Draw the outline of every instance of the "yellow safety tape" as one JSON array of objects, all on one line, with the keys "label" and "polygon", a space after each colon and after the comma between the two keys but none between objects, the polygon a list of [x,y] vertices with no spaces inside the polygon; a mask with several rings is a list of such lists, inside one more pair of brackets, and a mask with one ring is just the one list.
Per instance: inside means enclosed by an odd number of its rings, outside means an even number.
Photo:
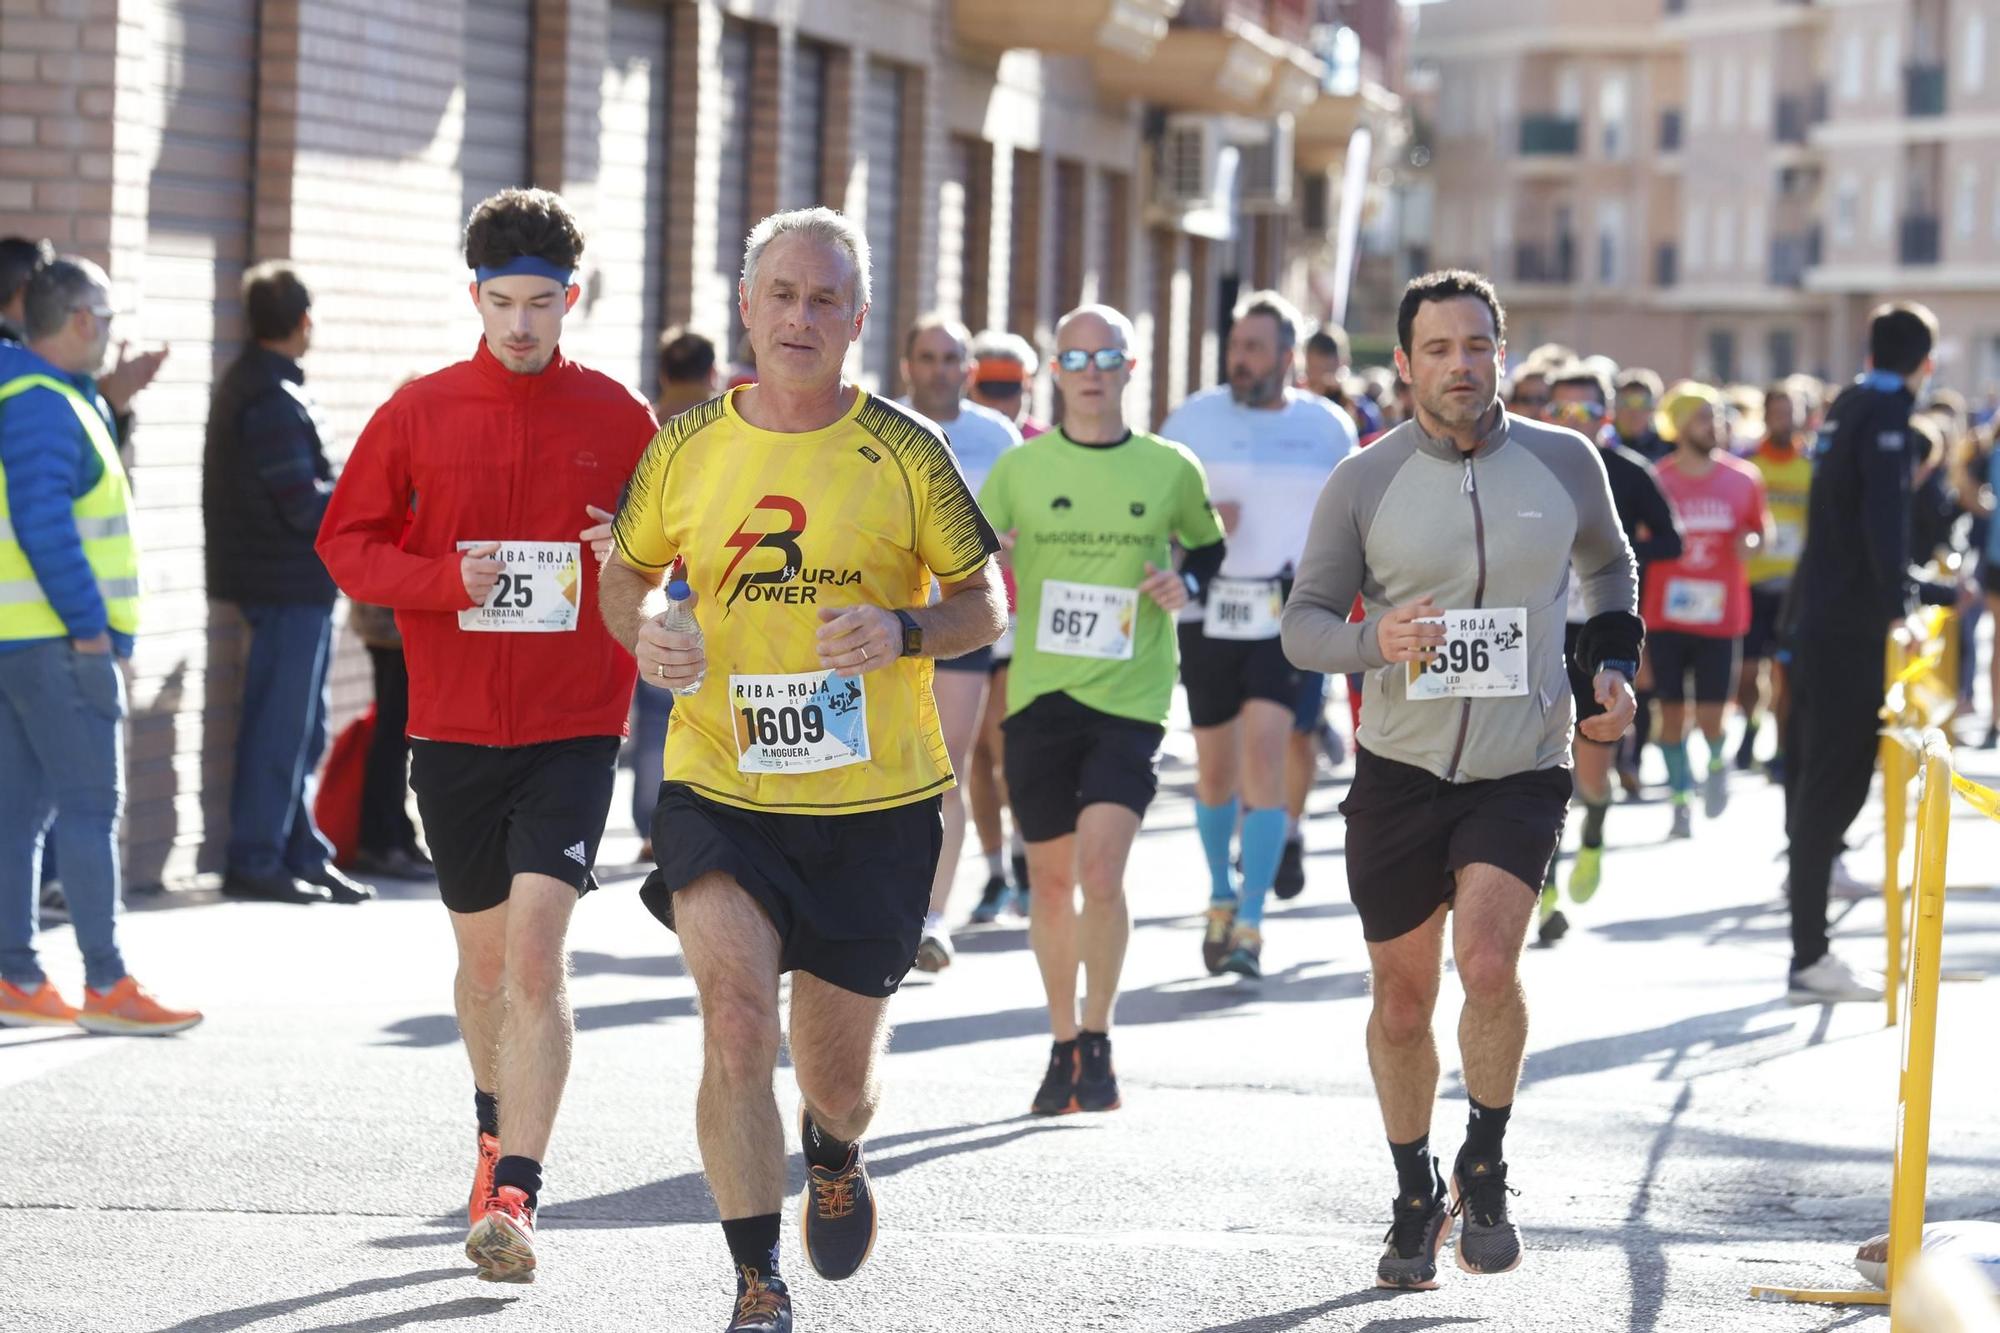
[{"label": "yellow safety tape", "polygon": [[1953,789],[1972,806],[1990,819],[2000,822],[2000,793],[1967,778],[1953,771],[1952,782]]}]

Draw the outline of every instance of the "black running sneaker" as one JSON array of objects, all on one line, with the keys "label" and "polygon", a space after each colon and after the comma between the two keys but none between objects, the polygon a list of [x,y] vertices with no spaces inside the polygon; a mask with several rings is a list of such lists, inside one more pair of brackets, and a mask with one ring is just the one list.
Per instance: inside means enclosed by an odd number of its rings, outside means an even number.
[{"label": "black running sneaker", "polygon": [[1378,1263],[1376,1286],[1380,1288],[1410,1290],[1431,1290],[1437,1287],[1437,1258],[1454,1225],[1446,1189],[1433,1157],[1434,1187],[1426,1193],[1399,1197],[1393,1203],[1393,1220],[1385,1239],[1385,1249]]},{"label": "black running sneaker", "polygon": [[1277,868],[1273,884],[1273,891],[1280,900],[1289,900],[1298,896],[1305,887],[1305,872],[1303,864],[1303,836],[1294,836],[1285,842],[1280,862]]},{"label": "black running sneaker", "polygon": [[984,888],[979,902],[971,914],[970,919],[971,924],[990,924],[997,921],[1010,891],[1010,886],[1005,876],[995,875],[990,877]]},{"label": "black running sneaker", "polygon": [[1054,1116],[1073,1113],[1080,1109],[1077,1100],[1078,1062],[1078,1040],[1053,1042],[1047,1073],[1033,1100],[1032,1113],[1041,1116]]},{"label": "black running sneaker", "polygon": [[[834,1282],[850,1277],[863,1265],[872,1249],[877,1230],[877,1212],[860,1142],[853,1143],[844,1166],[836,1172],[808,1163],[808,1178],[802,1199],[801,1226],[803,1244],[814,1269],[823,1278]],[[801,1137],[812,1132],[805,1111],[801,1110]]]},{"label": "black running sneaker", "polygon": [[1112,1060],[1109,1034],[1082,1032],[1078,1042],[1078,1073],[1074,1100],[1078,1110],[1089,1112],[1106,1112],[1118,1109],[1122,1103]]},{"label": "black running sneaker", "polygon": [[732,1321],[725,1329],[725,1333],[791,1333],[793,1327],[792,1308],[788,1290],[782,1279],[776,1278],[765,1279],[753,1269],[744,1266],[739,1268],[739,1286]]},{"label": "black running sneaker", "polygon": [[1523,1255],[1520,1232],[1508,1215],[1507,1195],[1514,1193],[1506,1184],[1507,1165],[1502,1161],[1461,1157],[1456,1164],[1452,1181],[1453,1211],[1462,1223],[1457,1244],[1457,1262],[1464,1271],[1477,1274],[1500,1274],[1520,1267]]}]

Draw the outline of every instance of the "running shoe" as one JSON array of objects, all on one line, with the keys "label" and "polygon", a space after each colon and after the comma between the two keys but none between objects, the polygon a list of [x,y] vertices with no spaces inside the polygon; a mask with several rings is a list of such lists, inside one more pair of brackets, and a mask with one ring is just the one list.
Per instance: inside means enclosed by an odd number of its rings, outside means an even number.
[{"label": "running shoe", "polygon": [[1569,895],[1573,903],[1580,905],[1588,902],[1598,890],[1601,879],[1603,847],[1580,847],[1575,854],[1569,884]]},{"label": "running shoe", "polygon": [[[852,1276],[868,1258],[877,1234],[877,1211],[860,1142],[851,1145],[845,1164],[836,1172],[810,1163],[801,1208],[802,1242],[814,1270],[823,1278],[835,1282]],[[801,1138],[811,1132],[808,1113],[801,1107]]]},{"label": "running shoe", "polygon": [[1854,967],[1829,952],[1810,966],[1789,973],[1788,1000],[1792,1005],[1802,1005],[1847,1002],[1880,1002],[1884,997],[1886,982],[1882,974]]},{"label": "running shoe", "polygon": [[954,950],[948,934],[941,927],[925,931],[920,941],[915,960],[917,970],[928,973],[940,973],[951,965],[954,958]]},{"label": "running shoe", "polygon": [[1705,818],[1711,820],[1719,818],[1727,808],[1729,800],[1729,771],[1726,765],[1711,765],[1704,780],[1702,792]]},{"label": "running shoe", "polygon": [[468,1200],[468,1226],[476,1226],[484,1214],[493,1193],[493,1176],[502,1151],[499,1137],[482,1132],[477,1134],[477,1154],[474,1178]]},{"label": "running shoe", "polygon": [[1206,912],[1204,935],[1202,943],[1202,959],[1207,972],[1213,976],[1222,974],[1224,961],[1229,953],[1237,909],[1235,904],[1212,903]]},{"label": "running shoe", "polygon": [[1376,1286],[1383,1289],[1430,1290],[1437,1288],[1437,1257],[1453,1227],[1453,1215],[1448,1203],[1446,1188],[1433,1158],[1434,1189],[1427,1194],[1416,1194],[1394,1200],[1392,1224],[1385,1238],[1385,1249],[1378,1263]]},{"label": "running shoe", "polygon": [[1749,773],[1755,766],[1754,750],[1758,729],[1754,727],[1746,727],[1740,744],[1734,756],[1733,765],[1736,771]]},{"label": "running shoe", "polygon": [[1691,839],[1692,835],[1692,811],[1690,806],[1685,800],[1674,802],[1671,828],[1668,836],[1669,840]]},{"label": "running shoe", "polygon": [[1030,891],[1031,883],[1026,854],[1018,851],[1010,856],[1010,867],[1015,887],[1014,896],[1014,905],[1016,914],[1024,918],[1029,914]]},{"label": "running shoe", "polygon": [[480,1278],[484,1281],[531,1284],[535,1279],[536,1260],[533,1244],[535,1210],[524,1191],[514,1186],[500,1186],[487,1200],[483,1214],[470,1230],[465,1245],[465,1255],[478,1266]]},{"label": "running shoe", "polygon": [[1521,1265],[1523,1255],[1520,1232],[1508,1214],[1507,1196],[1515,1192],[1506,1185],[1507,1166],[1501,1161],[1462,1158],[1456,1163],[1452,1180],[1453,1211],[1461,1223],[1456,1250],[1458,1265],[1469,1273],[1488,1275],[1510,1272]]},{"label": "running shoe", "polygon": [[1111,1055],[1111,1042],[1108,1034],[1084,1032],[1080,1034],[1077,1045],[1078,1074],[1075,1089],[1075,1104],[1078,1111],[1105,1112],[1120,1109],[1121,1099]]},{"label": "running shoe", "polygon": [[1569,927],[1566,917],[1556,906],[1558,891],[1554,885],[1545,885],[1540,891],[1538,906],[1539,923],[1536,947],[1551,947],[1567,934]]},{"label": "running shoe", "polygon": [[1776,753],[1764,764],[1764,771],[1767,778],[1774,785],[1783,786],[1785,779],[1785,760],[1782,753]]},{"label": "running shoe", "polygon": [[171,1009],[161,1004],[129,974],[103,993],[86,988],[85,1001],[76,1018],[77,1025],[94,1033],[124,1035],[168,1035],[192,1028],[204,1020],[200,1011]]},{"label": "running shoe", "polygon": [[1236,925],[1232,931],[1229,950],[1221,965],[1221,971],[1254,980],[1261,978],[1261,930],[1245,925]]},{"label": "running shoe", "polygon": [[765,1279],[753,1269],[745,1266],[739,1268],[738,1292],[732,1320],[723,1333],[791,1333],[793,1326],[791,1300],[785,1283],[779,1278]]},{"label": "running shoe", "polygon": [[0,1027],[71,1026],[78,1022],[78,1011],[64,1000],[52,982],[45,979],[31,991],[0,979]]},{"label": "running shoe", "polygon": [[1305,888],[1305,872],[1303,862],[1303,839],[1301,835],[1296,835],[1286,840],[1273,883],[1273,893],[1281,900],[1289,900],[1297,897]]},{"label": "running shoe", "polygon": [[1055,1116],[1073,1113],[1079,1110],[1076,1096],[1078,1076],[1078,1041],[1074,1039],[1067,1042],[1053,1042],[1048,1070],[1032,1102],[1032,1113],[1039,1116]]},{"label": "running shoe", "polygon": [[970,923],[977,925],[991,924],[997,921],[1008,899],[1010,886],[1005,876],[995,875],[990,877],[984,888],[980,900],[970,915]]},{"label": "running shoe", "polygon": [[1829,894],[1832,898],[1845,901],[1860,901],[1874,898],[1884,892],[1879,878],[1873,881],[1865,880],[1848,864],[1845,852],[1837,856],[1832,866],[1829,879]]}]

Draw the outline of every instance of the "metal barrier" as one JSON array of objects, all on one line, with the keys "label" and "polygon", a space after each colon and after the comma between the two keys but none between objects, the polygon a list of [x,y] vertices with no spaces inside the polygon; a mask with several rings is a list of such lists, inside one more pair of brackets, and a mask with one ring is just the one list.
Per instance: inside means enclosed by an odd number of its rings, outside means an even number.
[{"label": "metal barrier", "polygon": [[1907,844],[1910,784],[1916,775],[1915,740],[1929,728],[1945,725],[1957,706],[1958,616],[1946,608],[1927,608],[1890,636],[1885,647],[1884,702],[1880,713],[1885,726],[1880,744],[1884,810],[1885,1003],[1887,1026],[1897,1025],[1906,949],[1903,933],[1906,911],[1902,873],[1903,852]]}]

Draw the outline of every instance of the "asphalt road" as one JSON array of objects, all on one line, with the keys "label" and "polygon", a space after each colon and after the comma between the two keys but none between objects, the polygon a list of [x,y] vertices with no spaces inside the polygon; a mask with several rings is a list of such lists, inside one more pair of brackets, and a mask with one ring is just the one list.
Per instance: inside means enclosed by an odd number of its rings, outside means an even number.
[{"label": "asphalt road", "polygon": [[[1779,796],[1762,778],[1741,779],[1730,811],[1688,844],[1666,845],[1663,803],[1614,809],[1605,887],[1561,947],[1526,957],[1534,1032],[1508,1146],[1529,1260],[1516,1274],[1479,1278],[1448,1268],[1442,1291],[1393,1295],[1371,1289],[1394,1182],[1363,1058],[1366,964],[1344,883],[1335,781],[1316,796],[1307,893],[1271,916],[1262,984],[1210,979],[1199,969],[1197,915],[1206,895],[1188,799],[1188,737],[1179,733],[1130,878],[1136,928],[1115,1035],[1126,1108],[1109,1116],[1037,1121],[1025,1113],[1047,1053],[1039,983],[1018,924],[963,934],[957,966],[897,998],[886,1106],[870,1139],[883,1231],[868,1267],[837,1288],[812,1276],[788,1227],[787,1258],[801,1329],[900,1333],[1127,1329],[1182,1333],[1277,1333],[1281,1330],[1886,1330],[1881,1313],[1750,1302],[1751,1283],[1853,1287],[1852,1248],[1885,1221],[1900,1037],[1873,1006],[1792,1009],[1783,1001],[1787,922],[1777,895]],[[674,943],[636,902],[637,868],[614,866],[609,887],[580,908],[572,936],[579,1043],[543,1197],[540,1282],[525,1289],[479,1284],[459,1251],[472,1130],[469,1080],[450,1011],[450,941],[443,911],[421,887],[357,908],[203,904],[198,896],[126,917],[126,956],[156,993],[206,1008],[206,1026],[165,1042],[32,1033],[1,1035],[0,1330],[139,1330],[706,1330],[725,1323],[731,1276],[693,1140],[699,1021]],[[1945,986],[1929,1200],[1932,1218],[2000,1217],[1991,1055],[2000,986]],[[2000,965],[2000,893],[1951,897],[1947,968],[1991,975]],[[1463,1128],[1450,978],[1439,1016],[1447,1070],[1433,1140],[1449,1162]],[[1969,885],[2000,872],[2000,828],[1962,809],[1952,867]],[[1836,946],[1879,966],[1882,908],[1872,901],[1846,911]],[[51,970],[74,995],[81,977],[66,927],[46,935]],[[955,915],[969,909],[977,876],[967,863]],[[635,838],[608,838],[607,857],[630,857]]]}]

